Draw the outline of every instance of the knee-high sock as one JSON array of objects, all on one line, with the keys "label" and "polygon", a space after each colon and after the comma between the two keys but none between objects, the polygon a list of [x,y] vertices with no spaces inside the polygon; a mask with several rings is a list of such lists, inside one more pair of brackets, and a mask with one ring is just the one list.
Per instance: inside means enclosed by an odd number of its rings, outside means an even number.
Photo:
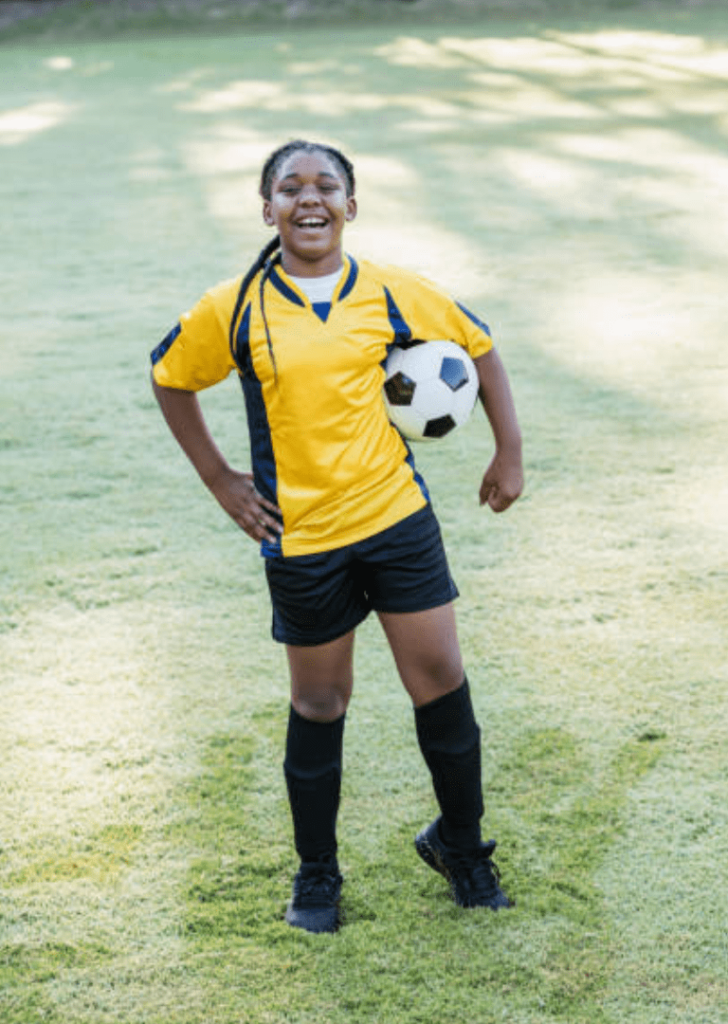
[{"label": "knee-high sock", "polygon": [[415,722],[420,749],[431,773],[436,796],[442,813],[441,834],[446,843],[458,847],[476,846],[480,841],[480,829],[479,822],[484,810],[482,796],[480,731],[474,716],[467,677],[461,687],[426,705],[415,708]]},{"label": "knee-high sock", "polygon": [[337,856],[336,822],[340,799],[343,735],[345,715],[333,722],[315,722],[302,717],[291,705],[289,721],[284,769],[293,821],[295,846],[302,861],[309,862]]}]

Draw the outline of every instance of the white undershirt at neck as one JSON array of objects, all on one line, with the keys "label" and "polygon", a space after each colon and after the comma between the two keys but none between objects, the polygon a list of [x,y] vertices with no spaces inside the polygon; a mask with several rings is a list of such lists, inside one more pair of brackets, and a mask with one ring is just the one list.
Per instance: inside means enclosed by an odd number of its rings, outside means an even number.
[{"label": "white undershirt at neck", "polygon": [[331,302],[334,292],[342,273],[342,268],[331,274],[318,277],[301,277],[289,275],[290,279],[300,288],[309,299],[312,304]]}]

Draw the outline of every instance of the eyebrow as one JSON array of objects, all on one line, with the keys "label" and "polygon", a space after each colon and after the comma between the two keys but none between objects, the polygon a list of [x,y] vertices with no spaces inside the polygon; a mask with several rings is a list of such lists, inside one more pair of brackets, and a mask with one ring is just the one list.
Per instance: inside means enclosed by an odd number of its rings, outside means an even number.
[{"label": "eyebrow", "polygon": [[[330,172],[320,171],[317,175],[318,178],[323,177],[330,178],[338,181],[339,180],[338,176]],[[286,181],[292,179],[300,179],[301,175],[300,176],[297,172],[293,172],[280,179],[280,181]]]}]

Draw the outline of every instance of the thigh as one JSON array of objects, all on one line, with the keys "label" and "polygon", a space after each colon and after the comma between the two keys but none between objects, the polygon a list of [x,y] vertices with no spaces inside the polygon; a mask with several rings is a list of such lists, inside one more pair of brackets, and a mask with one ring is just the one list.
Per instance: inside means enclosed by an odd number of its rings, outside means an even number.
[{"label": "thigh", "polygon": [[449,603],[426,611],[403,613],[379,612],[379,618],[393,654],[401,680],[416,707],[428,703],[458,688],[463,682],[464,672],[457,634],[453,604]]},{"label": "thigh", "polygon": [[352,631],[325,644],[300,646],[288,644],[286,648],[291,676],[291,700],[295,710],[305,718],[316,721],[333,721],[340,717],[347,709],[353,686],[353,664],[354,632]]}]

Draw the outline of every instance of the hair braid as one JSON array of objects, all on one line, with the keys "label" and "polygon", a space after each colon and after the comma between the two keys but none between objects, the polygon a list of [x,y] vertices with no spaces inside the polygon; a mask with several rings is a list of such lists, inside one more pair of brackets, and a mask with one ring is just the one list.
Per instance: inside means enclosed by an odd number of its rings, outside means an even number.
[{"label": "hair braid", "polygon": [[[245,275],[241,283],[230,324],[229,343],[232,356],[238,369],[242,372],[243,368],[238,360],[237,347],[235,339],[235,330],[237,321],[250,285],[257,274],[269,265],[270,258],[280,246],[280,238],[277,234],[261,251],[255,261]],[[271,347],[269,339],[269,347]]]}]

